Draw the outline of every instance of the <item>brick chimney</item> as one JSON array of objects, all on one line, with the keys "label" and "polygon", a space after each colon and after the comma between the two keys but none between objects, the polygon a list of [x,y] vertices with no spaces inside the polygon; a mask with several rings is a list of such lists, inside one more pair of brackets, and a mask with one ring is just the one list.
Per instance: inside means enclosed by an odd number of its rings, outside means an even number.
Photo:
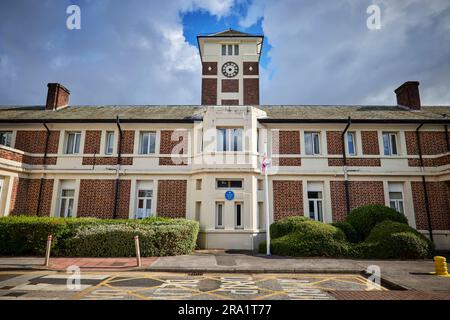
[{"label": "brick chimney", "polygon": [[395,92],[397,99],[397,104],[400,106],[404,106],[409,108],[413,110],[421,110],[421,105],[419,89],[419,81],[407,81],[395,90]]},{"label": "brick chimney", "polygon": [[49,83],[48,86],[48,91],[46,105],[46,110],[58,110],[59,108],[67,106],[69,102],[69,99],[70,91],[59,83]]}]

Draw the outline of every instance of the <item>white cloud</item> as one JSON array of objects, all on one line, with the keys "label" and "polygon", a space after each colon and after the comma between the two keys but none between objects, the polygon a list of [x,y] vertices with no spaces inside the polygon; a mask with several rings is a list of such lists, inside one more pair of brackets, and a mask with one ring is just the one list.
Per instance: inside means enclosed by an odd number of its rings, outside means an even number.
[{"label": "white cloud", "polygon": [[[305,1],[291,0],[269,1],[263,0],[254,2],[241,22],[241,26],[250,26],[262,18],[263,31],[272,48],[268,54],[271,59],[266,71],[273,76],[269,79],[267,75],[262,77],[262,102],[269,104],[356,104],[360,103],[381,104],[395,104],[394,89],[403,82],[409,80],[419,80],[421,84],[422,100],[424,104],[450,104],[448,92],[450,85],[450,3],[446,0],[439,0],[427,2],[416,0],[390,1],[386,0],[364,1],[347,0],[337,1]],[[381,6],[382,28],[378,31],[366,29],[366,9],[372,2]]]}]

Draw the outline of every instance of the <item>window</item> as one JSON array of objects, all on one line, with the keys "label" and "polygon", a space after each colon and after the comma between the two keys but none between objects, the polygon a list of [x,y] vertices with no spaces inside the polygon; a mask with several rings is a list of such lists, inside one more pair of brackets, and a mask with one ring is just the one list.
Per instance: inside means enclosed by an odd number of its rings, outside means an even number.
[{"label": "window", "polygon": [[323,221],[323,182],[308,182],[307,185],[308,207],[309,215],[310,218],[317,221]]},{"label": "window", "polygon": [[259,155],[260,149],[260,129],[257,129],[257,140],[256,142],[257,152]]},{"label": "window", "polygon": [[201,201],[196,201],[195,204],[195,221],[200,221],[201,211]]},{"label": "window", "polygon": [[243,228],[243,210],[242,212],[243,207],[242,203],[235,202],[235,227],[238,228]]},{"label": "window", "polygon": [[110,155],[113,153],[114,137],[114,132],[110,131],[109,131],[107,132],[106,133],[106,139],[105,154]]},{"label": "window", "polygon": [[136,219],[142,219],[147,218],[151,216],[152,200],[153,194],[153,190],[145,189],[139,189],[138,191]]},{"label": "window", "polygon": [[222,45],[222,56],[225,56],[227,51],[227,46],[226,45]]},{"label": "window", "polygon": [[264,190],[264,184],[262,179],[258,179],[257,184],[257,190]]},{"label": "window", "polygon": [[323,209],[322,196],[322,192],[320,191],[308,191],[309,212],[310,218],[314,220],[321,221],[323,221]]},{"label": "window", "polygon": [[347,132],[346,134],[347,146],[347,150],[348,154],[353,156],[357,154],[356,149],[356,142],[355,133],[353,132]]},{"label": "window", "polygon": [[384,153],[386,155],[396,155],[398,154],[397,147],[397,137],[396,133],[383,133],[383,137]]},{"label": "window", "polygon": [[265,214],[263,204],[263,202],[258,202],[257,207],[258,227],[261,230],[265,229]]},{"label": "window", "polygon": [[202,179],[196,179],[196,190],[201,190],[202,188]]},{"label": "window", "polygon": [[217,188],[222,189],[238,188],[242,188],[242,180],[217,180]]},{"label": "window", "polygon": [[234,55],[237,55],[235,56],[239,55],[239,46],[240,45],[236,44],[234,46]]},{"label": "window", "polygon": [[242,151],[242,136],[243,130],[240,128],[217,128],[217,151]]},{"label": "window", "polygon": [[224,211],[224,203],[222,202],[217,202],[216,205],[216,228],[221,229],[219,228],[224,228],[224,220],[223,222],[224,216],[223,217]]},{"label": "window", "polygon": [[320,153],[320,134],[317,132],[305,132],[305,153],[308,155],[319,155]]},{"label": "window", "polygon": [[389,183],[389,203],[390,207],[403,214],[404,212],[403,188],[403,183]]},{"label": "window", "polygon": [[68,154],[79,154],[80,150],[80,148],[81,132],[68,132],[66,138],[66,146],[65,153]]},{"label": "window", "polygon": [[228,45],[228,55],[231,55],[229,56],[233,55],[233,45]]},{"label": "window", "polygon": [[10,147],[11,145],[12,132],[8,131],[2,131],[4,132],[0,132],[0,145],[4,145],[5,146]]},{"label": "window", "polygon": [[154,132],[141,132],[140,137],[140,154],[153,154],[155,153],[155,149],[156,133]]},{"label": "window", "polygon": [[62,218],[69,217],[73,217],[74,198],[75,190],[71,189],[62,189],[61,191],[60,206],[60,211],[59,216]]}]

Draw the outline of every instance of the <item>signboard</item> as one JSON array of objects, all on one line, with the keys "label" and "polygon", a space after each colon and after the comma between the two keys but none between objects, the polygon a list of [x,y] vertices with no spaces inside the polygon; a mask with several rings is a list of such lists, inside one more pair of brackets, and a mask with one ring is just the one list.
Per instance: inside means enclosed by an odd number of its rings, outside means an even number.
[{"label": "signboard", "polygon": [[230,200],[229,201],[233,200],[235,195],[234,196],[234,192],[229,190],[230,191],[226,191],[225,196],[226,200]]}]

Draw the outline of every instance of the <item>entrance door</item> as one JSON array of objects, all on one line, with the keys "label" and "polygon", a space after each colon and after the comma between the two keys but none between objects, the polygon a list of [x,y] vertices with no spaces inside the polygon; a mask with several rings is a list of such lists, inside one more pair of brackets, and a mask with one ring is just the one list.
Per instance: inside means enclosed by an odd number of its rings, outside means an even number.
[{"label": "entrance door", "polygon": [[315,220],[318,221],[323,221],[323,211],[322,192],[320,191],[309,191],[308,194],[309,210],[309,214],[310,218]]},{"label": "entrance door", "polygon": [[138,193],[138,204],[137,208],[136,217],[138,219],[143,219],[151,216],[151,212],[152,200],[153,190],[139,190]]},{"label": "entrance door", "polygon": [[74,198],[75,190],[69,189],[63,189],[61,192],[60,213],[60,217],[62,218],[67,217],[71,217],[73,216],[73,212]]}]

